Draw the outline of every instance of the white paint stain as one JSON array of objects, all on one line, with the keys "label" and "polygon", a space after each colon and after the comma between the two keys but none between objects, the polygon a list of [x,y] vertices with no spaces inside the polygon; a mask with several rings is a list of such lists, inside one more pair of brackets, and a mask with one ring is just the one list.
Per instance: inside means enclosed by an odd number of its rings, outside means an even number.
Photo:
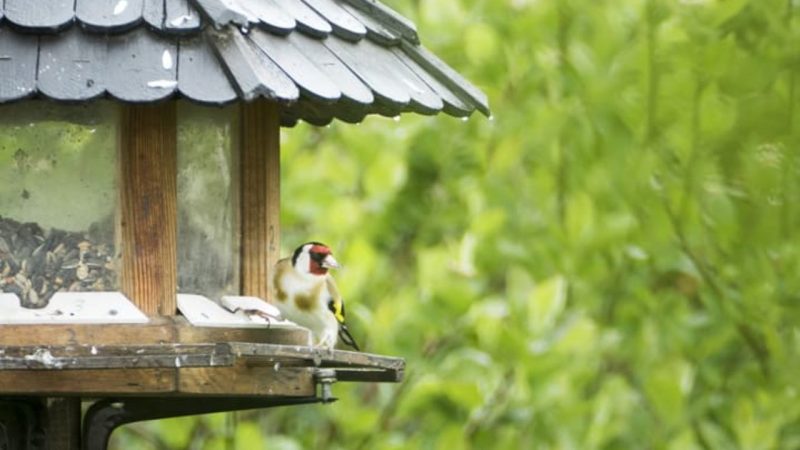
[{"label": "white paint stain", "polygon": [[126,0],[120,0],[115,6],[113,11],[113,15],[118,15],[124,12],[128,5],[128,1]]}]

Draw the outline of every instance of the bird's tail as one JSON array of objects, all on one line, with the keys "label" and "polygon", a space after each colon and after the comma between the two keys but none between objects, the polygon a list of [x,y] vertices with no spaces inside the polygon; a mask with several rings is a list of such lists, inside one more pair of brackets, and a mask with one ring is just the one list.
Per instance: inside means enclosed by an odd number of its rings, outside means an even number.
[{"label": "bird's tail", "polygon": [[350,333],[348,328],[346,324],[340,322],[338,333],[339,337],[343,343],[350,346],[356,350],[356,351],[360,351],[360,349],[352,335]]}]

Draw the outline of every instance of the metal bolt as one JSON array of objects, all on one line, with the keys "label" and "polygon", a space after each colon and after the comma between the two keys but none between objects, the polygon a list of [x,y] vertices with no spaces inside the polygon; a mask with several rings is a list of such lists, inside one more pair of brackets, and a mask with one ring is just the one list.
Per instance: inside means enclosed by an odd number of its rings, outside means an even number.
[{"label": "metal bolt", "polygon": [[336,381],[336,371],[333,369],[317,369],[314,373],[314,377],[317,384],[321,386],[321,393],[320,398],[323,403],[331,403],[337,399],[332,395],[332,386]]}]

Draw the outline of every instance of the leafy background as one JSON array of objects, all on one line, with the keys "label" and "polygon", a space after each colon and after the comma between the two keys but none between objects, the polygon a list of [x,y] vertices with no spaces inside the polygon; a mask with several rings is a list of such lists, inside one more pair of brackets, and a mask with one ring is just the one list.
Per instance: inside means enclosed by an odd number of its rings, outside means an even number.
[{"label": "leafy background", "polygon": [[370,352],[406,357],[409,370],[401,385],[335,385],[338,403],[162,421],[129,426],[114,435],[115,448],[290,449],[516,449],[795,449],[800,447],[799,257],[800,23],[797,0],[506,0],[385,1],[417,22],[424,43],[488,93],[494,114],[492,120],[477,116],[466,122],[445,117],[370,118],[358,127],[337,123],[322,129],[301,125],[284,131],[282,161],[283,253],[311,238],[328,242],[346,267],[337,273],[355,335]]}]

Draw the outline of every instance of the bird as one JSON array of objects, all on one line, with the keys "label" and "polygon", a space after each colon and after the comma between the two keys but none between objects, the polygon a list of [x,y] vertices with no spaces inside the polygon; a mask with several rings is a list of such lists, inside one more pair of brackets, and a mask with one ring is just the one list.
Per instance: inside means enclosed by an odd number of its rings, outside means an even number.
[{"label": "bird", "polygon": [[344,301],[329,270],[338,268],[339,264],[333,256],[330,248],[323,243],[312,241],[298,246],[290,257],[279,260],[274,271],[273,286],[275,303],[283,317],[311,330],[313,345],[332,350],[337,342],[337,338],[359,352],[360,348],[350,333],[346,321]]}]

